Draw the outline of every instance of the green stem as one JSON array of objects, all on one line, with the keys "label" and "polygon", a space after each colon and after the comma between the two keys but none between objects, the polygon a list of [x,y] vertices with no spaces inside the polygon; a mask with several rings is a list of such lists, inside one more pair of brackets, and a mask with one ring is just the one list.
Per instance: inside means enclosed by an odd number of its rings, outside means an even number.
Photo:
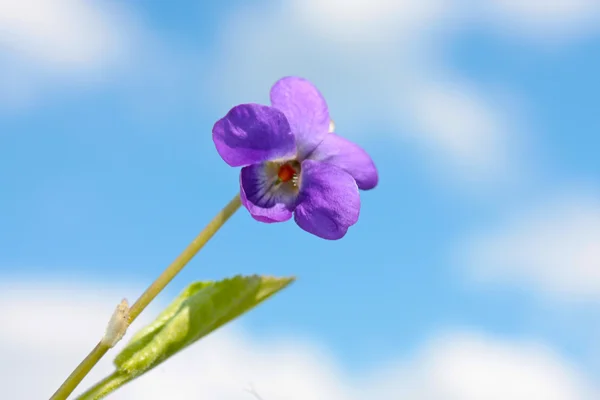
[{"label": "green stem", "polygon": [[110,348],[108,345],[101,341],[94,348],[76,368],[53,395],[50,400],[66,400],[75,388],[104,355]]},{"label": "green stem", "polygon": [[[130,325],[148,305],[166,286],[185,266],[225,223],[241,206],[241,200],[238,193],[234,198],[220,211],[188,246],[162,273],[145,291],[132,306],[129,310],[129,323]],[[72,392],[109,349],[109,345],[101,341],[86,357],[69,376],[49,400],[66,400]]]}]

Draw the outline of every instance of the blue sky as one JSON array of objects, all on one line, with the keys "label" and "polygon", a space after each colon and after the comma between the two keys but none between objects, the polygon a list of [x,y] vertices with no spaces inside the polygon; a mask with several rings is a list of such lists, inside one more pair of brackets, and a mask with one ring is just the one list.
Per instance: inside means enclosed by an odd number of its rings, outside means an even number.
[{"label": "blue sky", "polygon": [[[219,278],[243,272],[298,276],[297,284],[239,321],[251,337],[298,337],[320,344],[348,373],[359,373],[413,357],[446,332],[472,332],[510,345],[527,341],[545,346],[589,385],[600,377],[599,350],[600,250],[599,130],[600,6],[592,0],[518,3],[495,0],[475,4],[468,1],[351,2],[342,7],[340,1],[195,3],[133,2],[128,4],[56,0],[55,4],[31,1],[47,24],[36,23],[25,5],[0,10],[0,59],[0,217],[0,283],[24,289],[67,282],[72,288],[93,286],[100,294],[112,287],[131,289],[121,295],[133,300],[237,191],[237,170],[229,167],[217,156],[210,134],[213,123],[237,103],[266,102],[270,85],[284,75],[300,75],[313,81],[327,97],[338,132],[367,148],[381,172],[377,189],[362,193],[361,220],[342,241],[329,242],[310,236],[292,223],[262,225],[241,209],[161,296],[165,303],[191,280]],[[566,390],[564,399],[580,396]],[[116,304],[120,298],[106,298],[104,302]]]}]

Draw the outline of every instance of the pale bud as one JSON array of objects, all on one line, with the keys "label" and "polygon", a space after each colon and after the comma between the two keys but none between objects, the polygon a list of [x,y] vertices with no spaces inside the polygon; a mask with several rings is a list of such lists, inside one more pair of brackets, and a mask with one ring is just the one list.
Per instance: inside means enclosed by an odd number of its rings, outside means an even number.
[{"label": "pale bud", "polygon": [[111,348],[115,346],[123,337],[129,325],[129,308],[127,300],[124,298],[116,308],[109,322],[102,340],[103,343]]}]

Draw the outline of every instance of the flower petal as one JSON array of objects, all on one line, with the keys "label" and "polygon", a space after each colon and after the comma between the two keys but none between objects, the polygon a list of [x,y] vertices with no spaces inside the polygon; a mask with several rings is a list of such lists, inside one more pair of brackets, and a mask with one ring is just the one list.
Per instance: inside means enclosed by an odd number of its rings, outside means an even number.
[{"label": "flower petal", "polygon": [[271,89],[270,96],[272,106],[282,111],[286,116],[292,131],[296,138],[296,143],[298,150],[298,157],[301,160],[313,150],[323,139],[327,135],[329,128],[330,120],[328,108],[324,98],[315,86],[305,79],[296,77],[285,77],[276,82]]},{"label": "flower petal", "polygon": [[360,206],[360,199],[357,184],[352,176],[337,166],[322,162],[311,160],[305,160],[301,165],[300,191],[297,200],[295,212],[295,221],[303,229],[321,238],[333,240],[342,238],[346,233],[349,227],[358,221]]},{"label": "flower petal", "polygon": [[243,204],[248,210],[253,218],[261,222],[269,223],[282,222],[290,219],[295,205],[295,201],[297,193],[291,183],[276,185],[278,166],[273,163],[264,163],[247,166],[241,169],[240,178],[240,196]]},{"label": "flower petal", "polygon": [[215,145],[219,154],[229,166],[241,166],[258,163],[279,158],[291,157],[296,153],[295,140],[286,117],[281,111],[269,106],[254,104],[243,104],[232,108],[225,117],[216,122],[212,132]]},{"label": "flower petal", "polygon": [[378,182],[378,172],[371,158],[360,146],[334,133],[330,133],[325,138],[309,156],[309,159],[320,161],[335,165],[347,172],[356,180],[359,189],[366,190],[374,188]]}]

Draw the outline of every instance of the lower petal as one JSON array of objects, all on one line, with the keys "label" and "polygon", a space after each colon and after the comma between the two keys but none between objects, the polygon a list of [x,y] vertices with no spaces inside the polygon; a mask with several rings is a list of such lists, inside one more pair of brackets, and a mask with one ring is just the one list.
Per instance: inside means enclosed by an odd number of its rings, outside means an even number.
[{"label": "lower petal", "polygon": [[301,166],[300,191],[296,202],[295,221],[301,228],[321,238],[332,240],[340,239],[345,235],[349,227],[355,224],[358,220],[360,208],[360,198],[358,189],[355,179],[349,174],[335,165],[312,160],[305,160]]},{"label": "lower petal", "polygon": [[253,218],[261,222],[270,223],[287,221],[291,218],[295,203],[296,191],[292,186],[285,183],[281,184],[277,184],[277,176],[278,166],[273,163],[263,163],[261,164],[255,164],[242,168],[240,175],[240,195],[242,203],[248,210]]},{"label": "lower petal", "polygon": [[344,170],[354,177],[359,188],[363,190],[368,190],[374,188],[378,182],[378,172],[370,156],[358,145],[334,133],[329,133],[310,155],[309,159],[326,162],[335,165]]}]

